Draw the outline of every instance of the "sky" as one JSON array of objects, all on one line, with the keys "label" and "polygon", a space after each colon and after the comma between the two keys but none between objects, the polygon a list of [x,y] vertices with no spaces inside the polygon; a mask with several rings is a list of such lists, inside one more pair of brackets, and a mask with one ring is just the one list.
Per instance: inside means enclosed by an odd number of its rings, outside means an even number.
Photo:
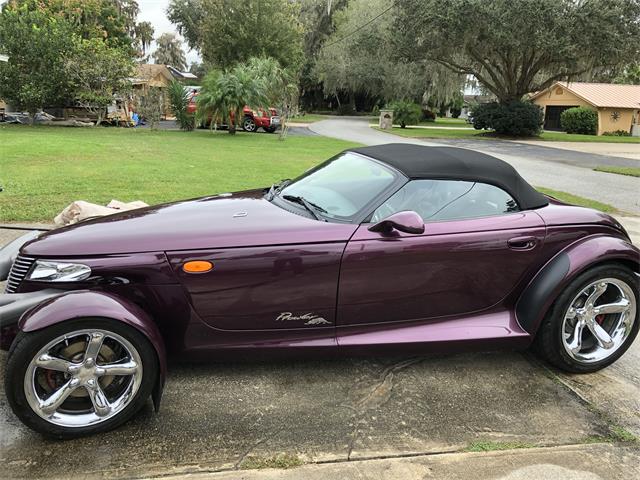
[{"label": "sky", "polygon": [[[166,9],[170,0],[137,0],[140,11],[137,18],[138,22],[145,21],[149,21],[153,26],[155,30],[154,37],[158,37],[163,33],[168,32],[177,33],[175,26],[169,21],[166,15]],[[188,49],[188,45],[184,44],[184,48],[188,65],[195,61],[200,61],[200,57],[196,51]],[[152,53],[155,49],[155,41],[150,50]]]}]

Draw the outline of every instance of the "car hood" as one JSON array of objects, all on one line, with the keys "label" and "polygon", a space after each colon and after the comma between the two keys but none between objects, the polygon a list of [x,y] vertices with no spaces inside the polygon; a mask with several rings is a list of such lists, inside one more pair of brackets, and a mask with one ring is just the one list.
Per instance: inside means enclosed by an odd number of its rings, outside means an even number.
[{"label": "car hood", "polygon": [[338,242],[348,240],[358,225],[330,223],[314,220],[285,210],[264,199],[262,189],[230,194],[225,194],[155,206],[119,213],[51,231],[26,244],[22,249],[22,255],[44,257],[62,257],[149,252],[307,243]]}]

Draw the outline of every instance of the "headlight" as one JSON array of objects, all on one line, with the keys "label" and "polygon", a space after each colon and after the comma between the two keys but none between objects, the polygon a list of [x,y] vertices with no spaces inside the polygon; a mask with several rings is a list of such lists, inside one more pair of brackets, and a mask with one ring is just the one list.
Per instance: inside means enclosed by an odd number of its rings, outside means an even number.
[{"label": "headlight", "polygon": [[56,282],[67,282],[80,281],[86,279],[91,275],[91,271],[90,267],[82,264],[66,263],[37,260],[31,272],[26,279],[30,280]]}]

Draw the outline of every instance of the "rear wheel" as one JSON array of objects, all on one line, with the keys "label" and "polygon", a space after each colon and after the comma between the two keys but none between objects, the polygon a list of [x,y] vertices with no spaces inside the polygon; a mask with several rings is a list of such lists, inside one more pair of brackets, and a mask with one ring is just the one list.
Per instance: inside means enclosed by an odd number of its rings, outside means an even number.
[{"label": "rear wheel", "polygon": [[245,117],[243,121],[242,128],[247,132],[256,132],[257,129],[255,121],[250,117]]},{"label": "rear wheel", "polygon": [[640,325],[638,306],[639,291],[637,275],[626,267],[615,265],[603,265],[589,270],[575,279],[558,298],[548,313],[542,324],[536,337],[537,349],[550,363],[568,372],[583,373],[596,371],[605,367],[616,361],[629,347],[637,336]]},{"label": "rear wheel", "polygon": [[150,396],[158,371],[156,353],[146,337],[138,331],[120,322],[106,319],[79,319],[58,324],[35,332],[20,332],[12,346],[6,366],[5,389],[11,408],[24,424],[41,433],[59,438],[68,438],[97,433],[113,429],[127,420],[141,408]]}]

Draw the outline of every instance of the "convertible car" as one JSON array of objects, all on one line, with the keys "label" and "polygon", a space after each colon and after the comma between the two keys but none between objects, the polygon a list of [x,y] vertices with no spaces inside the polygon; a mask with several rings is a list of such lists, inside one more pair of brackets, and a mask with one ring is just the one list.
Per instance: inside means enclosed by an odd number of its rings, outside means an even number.
[{"label": "convertible car", "polygon": [[592,372],[611,364],[627,350],[638,333],[638,278],[640,254],[621,225],[608,214],[566,204],[537,192],[506,162],[466,149],[392,144],[346,150],[296,178],[262,189],[216,195],[125,212],[24,238],[6,247],[0,256],[0,279],[8,276],[6,292],[0,299],[3,348],[10,348],[6,364],[5,389],[10,406],[23,423],[35,430],[61,439],[113,429],[133,416],[151,396],[157,410],[164,385],[167,357],[204,360],[308,353],[312,355],[451,352],[473,350],[533,348],[554,366],[572,372]]}]

